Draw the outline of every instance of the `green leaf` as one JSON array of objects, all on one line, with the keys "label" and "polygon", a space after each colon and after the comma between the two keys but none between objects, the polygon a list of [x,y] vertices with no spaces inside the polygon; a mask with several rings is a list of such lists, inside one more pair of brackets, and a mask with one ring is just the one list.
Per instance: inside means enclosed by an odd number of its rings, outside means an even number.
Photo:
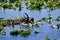
[{"label": "green leaf", "polygon": [[49,40],[48,36],[46,36],[45,40]]}]

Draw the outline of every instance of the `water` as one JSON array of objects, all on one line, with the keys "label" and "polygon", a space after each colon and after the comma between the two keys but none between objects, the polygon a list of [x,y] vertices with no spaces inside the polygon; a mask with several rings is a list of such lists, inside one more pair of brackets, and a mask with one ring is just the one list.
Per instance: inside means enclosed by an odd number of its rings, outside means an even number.
[{"label": "water", "polygon": [[[40,26],[40,28],[33,27],[31,30],[31,34],[27,37],[19,36],[15,37],[17,36],[10,36],[9,34],[11,30],[12,30],[21,29],[19,28],[23,26],[15,25],[15,28],[14,29],[12,28],[13,29],[6,27],[4,28],[6,32],[6,35],[0,35],[0,40],[44,40],[47,35],[48,35],[49,39],[52,40],[56,39],[60,39],[60,29],[54,29],[49,26],[57,24],[59,23],[60,25],[60,21],[58,22],[59,21],[53,21],[51,24],[49,24],[45,22],[42,23],[44,24]],[[54,19],[58,16],[60,16],[60,9],[57,9],[49,12],[47,9],[42,9],[41,11],[35,10],[30,10],[26,9],[26,4],[25,6],[24,2],[22,2],[22,7],[23,7],[21,11],[15,10],[11,10],[7,9],[4,11],[5,10],[0,10],[0,17],[3,17],[5,19],[11,19],[18,18],[24,15],[24,13],[27,13],[30,17],[34,17],[35,20],[39,20],[44,17],[48,17],[48,14],[51,14],[51,18],[52,16],[53,20],[56,20]],[[34,31],[38,31],[40,33],[38,34],[34,34]]]}]

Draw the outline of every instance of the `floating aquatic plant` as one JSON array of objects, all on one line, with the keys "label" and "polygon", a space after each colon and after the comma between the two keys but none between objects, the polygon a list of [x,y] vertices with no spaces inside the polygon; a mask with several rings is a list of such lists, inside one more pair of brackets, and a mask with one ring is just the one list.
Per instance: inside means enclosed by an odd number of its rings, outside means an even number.
[{"label": "floating aquatic plant", "polygon": [[6,19],[6,22],[11,22],[13,20],[9,19]]},{"label": "floating aquatic plant", "polygon": [[40,3],[32,0],[32,2],[31,0],[29,4],[28,2],[25,3],[29,9],[34,10],[40,10],[41,8],[40,7]]},{"label": "floating aquatic plant", "polygon": [[59,29],[60,28],[60,24],[55,25],[51,26],[52,28],[56,28]]},{"label": "floating aquatic plant", "polygon": [[30,34],[30,30],[14,30],[10,32],[10,35],[15,36],[19,35],[24,36],[24,37],[29,35]]},{"label": "floating aquatic plant", "polygon": [[6,33],[3,29],[2,31],[1,29],[0,34],[5,35]]},{"label": "floating aquatic plant", "polygon": [[0,2],[5,2],[5,0],[0,0]]},{"label": "floating aquatic plant", "polygon": [[51,9],[49,10],[53,10],[59,8],[60,8],[60,0],[55,1],[57,0],[30,0],[29,4],[27,1],[26,3],[27,7],[32,10],[34,10],[38,9],[38,10],[42,8],[42,7],[47,8]]},{"label": "floating aquatic plant", "polygon": [[34,21],[35,28],[36,27],[40,27],[41,24],[42,26],[42,20],[36,20],[38,21]]},{"label": "floating aquatic plant", "polygon": [[36,34],[40,33],[38,31],[34,31],[35,35]]},{"label": "floating aquatic plant", "polygon": [[[7,1],[6,3],[5,2],[0,4],[0,7],[2,7],[5,10],[5,9],[13,9],[16,10],[17,7],[20,11],[22,7],[21,7],[21,0],[8,0],[8,1],[6,0]],[[8,3],[7,2],[8,2]]]},{"label": "floating aquatic plant", "polygon": [[17,7],[19,8],[20,11],[22,7],[21,6],[21,2],[19,1],[15,1],[15,7]]},{"label": "floating aquatic plant", "polygon": [[52,21],[52,17],[47,18],[43,17],[42,20],[50,24],[51,24],[53,20]]},{"label": "floating aquatic plant", "polygon": [[2,6],[4,10],[7,9],[13,9],[13,5],[11,4],[2,3],[1,5],[0,3],[1,8]]},{"label": "floating aquatic plant", "polygon": [[3,26],[4,24],[3,20],[2,23],[0,20],[0,34],[1,34],[5,35],[5,31],[2,30],[4,30]]},{"label": "floating aquatic plant", "polygon": [[45,40],[49,40],[48,36],[46,36]]},{"label": "floating aquatic plant", "polygon": [[21,1],[19,0],[9,0],[9,3],[13,3],[17,1]]},{"label": "floating aquatic plant", "polygon": [[0,30],[4,29],[3,28],[4,23],[3,18],[0,18]]},{"label": "floating aquatic plant", "polygon": [[17,37],[18,33],[18,30],[14,30],[10,32],[10,35],[16,35]]},{"label": "floating aquatic plant", "polygon": [[60,17],[59,15],[56,19],[56,21],[60,21]]}]

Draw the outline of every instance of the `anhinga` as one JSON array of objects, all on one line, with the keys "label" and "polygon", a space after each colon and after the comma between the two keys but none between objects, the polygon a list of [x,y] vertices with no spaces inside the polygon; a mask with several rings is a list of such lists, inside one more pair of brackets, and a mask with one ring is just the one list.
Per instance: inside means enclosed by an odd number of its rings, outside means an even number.
[{"label": "anhinga", "polygon": [[29,22],[34,23],[34,18],[30,18],[26,12],[24,16],[24,17],[22,21],[22,22],[29,23]]},{"label": "anhinga", "polygon": [[29,23],[29,17],[27,13],[24,14],[28,17],[24,17],[27,19],[25,19],[26,21],[24,22]]}]

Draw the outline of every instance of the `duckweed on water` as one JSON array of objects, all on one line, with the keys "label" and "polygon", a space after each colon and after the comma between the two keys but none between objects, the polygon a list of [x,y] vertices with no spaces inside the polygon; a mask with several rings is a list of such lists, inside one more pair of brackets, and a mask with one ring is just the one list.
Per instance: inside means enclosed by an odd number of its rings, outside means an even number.
[{"label": "duckweed on water", "polygon": [[14,30],[10,32],[10,35],[15,36],[21,35],[22,36],[28,36],[30,34],[30,30]]},{"label": "duckweed on water", "polygon": [[[10,1],[5,0],[9,3],[8,4],[6,3],[5,2],[0,4],[0,8],[1,6],[4,10],[7,9],[14,9],[14,11],[17,7],[20,11],[22,7],[21,6],[21,0],[8,0]],[[12,2],[12,3],[11,4],[11,2]]]},{"label": "duckweed on water", "polygon": [[42,7],[51,9],[52,10],[59,8],[60,8],[60,0],[30,0],[30,2],[26,2],[27,7],[32,10],[36,10],[36,9],[40,10]]}]

